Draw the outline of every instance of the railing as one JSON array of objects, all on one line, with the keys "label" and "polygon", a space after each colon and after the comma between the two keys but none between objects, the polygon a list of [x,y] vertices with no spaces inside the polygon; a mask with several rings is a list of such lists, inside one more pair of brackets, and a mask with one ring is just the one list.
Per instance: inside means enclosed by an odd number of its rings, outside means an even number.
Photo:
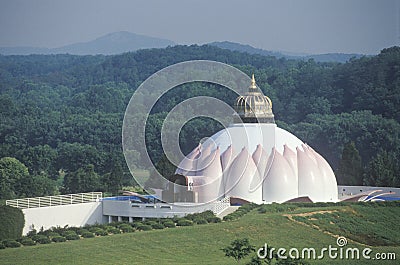
[{"label": "railing", "polygon": [[61,195],[30,198],[19,199],[9,200],[6,201],[6,205],[22,209],[45,207],[64,205],[76,204],[92,202],[100,201],[102,198],[102,192],[93,192],[89,193],[84,193]]},{"label": "railing", "polygon": [[226,197],[222,199],[215,202],[214,203],[214,207],[213,212],[217,215],[226,209],[230,206],[230,197]]}]

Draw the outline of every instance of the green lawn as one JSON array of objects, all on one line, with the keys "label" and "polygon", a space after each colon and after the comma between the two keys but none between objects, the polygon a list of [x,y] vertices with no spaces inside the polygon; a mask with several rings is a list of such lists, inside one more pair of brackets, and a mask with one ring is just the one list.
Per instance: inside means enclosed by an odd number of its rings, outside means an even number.
[{"label": "green lawn", "polygon": [[[336,247],[336,238],[312,226],[290,220],[285,214],[294,214],[327,210],[340,211],[351,206],[331,206],[329,207],[299,208],[279,212],[273,211],[261,213],[256,209],[236,220],[214,224],[200,225],[142,232],[138,232],[73,241],[13,249],[6,249],[0,250],[0,264],[131,264],[236,264],[233,259],[226,258],[220,249],[226,246],[236,238],[248,237],[251,243],[258,248],[267,243],[277,248],[282,247],[289,249],[295,247],[299,249],[312,246],[318,250],[329,245]],[[391,214],[398,206],[381,207],[379,213],[381,222],[379,227],[392,226],[400,221],[400,216]],[[384,261],[368,260],[353,261],[324,259],[326,260],[309,261],[313,264],[398,264],[398,261]],[[395,252],[400,259],[400,245],[389,246],[371,247],[374,252]],[[358,205],[353,209],[355,215],[368,220],[377,214],[376,208],[369,214],[365,207],[358,212]],[[350,240],[347,247],[355,247],[362,249],[367,246]],[[340,233],[343,227],[334,231]],[[397,226],[388,228],[398,230]],[[391,218],[385,218],[385,212]],[[245,264],[249,259],[240,263]],[[388,240],[396,242],[389,238]]]}]

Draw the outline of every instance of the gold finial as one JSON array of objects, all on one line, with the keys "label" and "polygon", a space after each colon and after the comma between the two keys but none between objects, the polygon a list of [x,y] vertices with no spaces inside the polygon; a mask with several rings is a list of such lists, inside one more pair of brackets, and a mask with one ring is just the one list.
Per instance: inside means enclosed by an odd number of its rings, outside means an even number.
[{"label": "gold finial", "polygon": [[254,74],[252,74],[252,78],[250,88],[255,89],[256,89],[256,83],[255,79]]}]

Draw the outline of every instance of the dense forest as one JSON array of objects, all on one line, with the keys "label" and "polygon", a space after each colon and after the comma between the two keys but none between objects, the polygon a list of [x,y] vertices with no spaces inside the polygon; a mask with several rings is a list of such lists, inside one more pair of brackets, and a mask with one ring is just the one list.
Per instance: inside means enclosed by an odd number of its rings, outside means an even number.
[{"label": "dense forest", "polygon": [[[303,61],[234,52],[206,45],[202,46],[193,45],[144,50],[112,56],[39,55],[19,56],[0,56],[0,199],[92,191],[97,190],[115,193],[123,186],[136,185],[124,161],[121,143],[121,130],[124,111],[134,91],[144,80],[157,71],[172,64],[188,60],[201,59],[218,61],[235,66],[249,75],[255,74],[259,87],[271,98],[276,121],[279,126],[295,134],[323,155],[334,168],[339,184],[389,186],[400,186],[400,47],[386,48],[378,56],[353,58],[347,63],[318,63],[313,60]],[[151,157],[156,164],[162,165],[165,158],[160,147],[160,130],[163,120],[171,108],[185,99],[200,95],[206,95],[216,97],[231,105],[235,97],[226,89],[208,83],[192,83],[176,87],[159,100],[147,121],[146,138]],[[187,153],[205,136],[210,136],[222,127],[219,123],[208,119],[197,118],[185,125],[180,135],[183,150]],[[160,166],[159,170],[163,173],[171,171],[166,166]]]}]

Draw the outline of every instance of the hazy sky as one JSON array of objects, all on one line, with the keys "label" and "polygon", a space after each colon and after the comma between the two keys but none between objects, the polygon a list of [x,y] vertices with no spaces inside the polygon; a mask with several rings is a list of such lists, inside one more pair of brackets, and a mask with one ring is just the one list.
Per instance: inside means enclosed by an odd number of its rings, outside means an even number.
[{"label": "hazy sky", "polygon": [[320,53],[335,52],[376,54],[383,48],[400,44],[400,0],[262,0],[258,1],[212,0],[162,0],[158,1],[146,0],[6,0],[0,0],[0,46],[20,46],[57,47],[72,43],[92,40],[104,34],[123,30],[151,36],[169,39],[180,44],[201,44],[209,42],[227,40],[251,45],[262,49],[306,53]]}]

